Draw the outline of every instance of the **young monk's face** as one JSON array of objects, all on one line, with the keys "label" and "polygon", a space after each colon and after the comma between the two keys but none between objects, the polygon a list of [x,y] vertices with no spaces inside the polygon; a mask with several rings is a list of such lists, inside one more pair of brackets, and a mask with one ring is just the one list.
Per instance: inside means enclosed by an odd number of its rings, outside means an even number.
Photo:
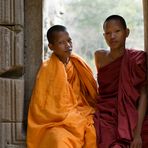
[{"label": "young monk's face", "polygon": [[72,48],[72,41],[68,33],[69,32],[61,31],[59,32],[55,32],[54,35],[54,42],[51,44],[49,44],[49,48],[53,50],[53,51],[60,60],[64,63],[66,63],[69,58],[70,54],[71,56]]},{"label": "young monk's face", "polygon": [[119,20],[109,20],[111,21],[107,21],[104,25],[104,35],[106,42],[111,49],[118,49],[125,48],[125,43],[127,36],[128,38],[129,33],[129,29],[126,28],[126,30],[123,26]]}]

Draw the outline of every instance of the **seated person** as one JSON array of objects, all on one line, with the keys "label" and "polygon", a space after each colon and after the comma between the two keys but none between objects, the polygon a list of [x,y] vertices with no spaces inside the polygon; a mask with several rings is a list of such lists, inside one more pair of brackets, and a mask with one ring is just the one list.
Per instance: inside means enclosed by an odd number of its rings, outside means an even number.
[{"label": "seated person", "polygon": [[46,61],[42,65],[37,76],[35,85],[31,99],[28,116],[27,143],[28,148],[92,148],[96,148],[96,136],[93,119],[94,109],[93,107],[95,106],[97,91],[96,93],[97,88],[95,80],[92,73],[90,69],[84,61],[78,56],[72,53],[72,41],[67,30],[64,26],[59,25],[55,25],[50,28],[47,33],[47,37],[49,42],[49,47],[52,51],[51,57]]}]

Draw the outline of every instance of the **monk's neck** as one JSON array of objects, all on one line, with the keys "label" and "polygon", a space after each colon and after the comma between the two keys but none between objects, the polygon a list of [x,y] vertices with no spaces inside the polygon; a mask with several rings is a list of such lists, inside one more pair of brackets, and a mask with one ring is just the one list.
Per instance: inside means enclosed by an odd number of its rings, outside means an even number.
[{"label": "monk's neck", "polygon": [[125,50],[125,48],[123,49],[114,49],[112,50],[111,48],[109,55],[110,53],[110,56],[114,59],[115,59],[123,55]]},{"label": "monk's neck", "polygon": [[69,57],[65,58],[60,58],[62,57],[57,56],[62,63],[66,66],[68,63],[70,59]]}]

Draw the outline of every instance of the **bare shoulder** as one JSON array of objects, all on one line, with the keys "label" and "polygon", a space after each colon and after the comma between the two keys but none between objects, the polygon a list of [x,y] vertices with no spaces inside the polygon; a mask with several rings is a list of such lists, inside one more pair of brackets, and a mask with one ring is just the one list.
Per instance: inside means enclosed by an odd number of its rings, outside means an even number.
[{"label": "bare shoulder", "polygon": [[101,49],[97,50],[96,50],[94,54],[95,58],[96,67],[99,68],[103,66],[105,61],[106,61],[107,55],[109,51]]},{"label": "bare shoulder", "polygon": [[101,50],[96,50],[94,54],[95,54],[95,59],[101,59],[105,57],[106,57],[106,56],[108,52],[107,50],[99,49]]}]

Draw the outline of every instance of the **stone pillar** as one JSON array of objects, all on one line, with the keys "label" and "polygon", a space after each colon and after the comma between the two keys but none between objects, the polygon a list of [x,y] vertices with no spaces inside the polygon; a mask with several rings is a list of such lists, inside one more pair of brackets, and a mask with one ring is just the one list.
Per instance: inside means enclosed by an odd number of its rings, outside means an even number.
[{"label": "stone pillar", "polygon": [[0,0],[0,148],[7,148],[11,147],[16,148],[24,148],[25,146],[25,138],[22,127],[23,117],[24,95],[24,1],[22,0]]},{"label": "stone pillar", "polygon": [[[145,50],[147,53],[147,70],[148,68],[148,0],[143,0],[143,8],[144,22],[144,46]],[[148,93],[148,86],[147,88],[147,95]],[[147,76],[148,74],[148,69],[147,71]],[[148,109],[147,107],[147,111],[148,113]]]},{"label": "stone pillar", "polygon": [[43,39],[42,28],[42,0],[25,0],[25,37],[25,60],[25,96],[24,100],[25,104],[24,109],[24,127],[26,130],[27,126],[27,120],[28,106],[30,101],[31,93],[32,95],[32,90],[35,80],[36,75],[42,60],[42,53]]},{"label": "stone pillar", "polygon": [[143,7],[144,21],[144,39],[145,49],[148,53],[148,0],[143,0]]}]

